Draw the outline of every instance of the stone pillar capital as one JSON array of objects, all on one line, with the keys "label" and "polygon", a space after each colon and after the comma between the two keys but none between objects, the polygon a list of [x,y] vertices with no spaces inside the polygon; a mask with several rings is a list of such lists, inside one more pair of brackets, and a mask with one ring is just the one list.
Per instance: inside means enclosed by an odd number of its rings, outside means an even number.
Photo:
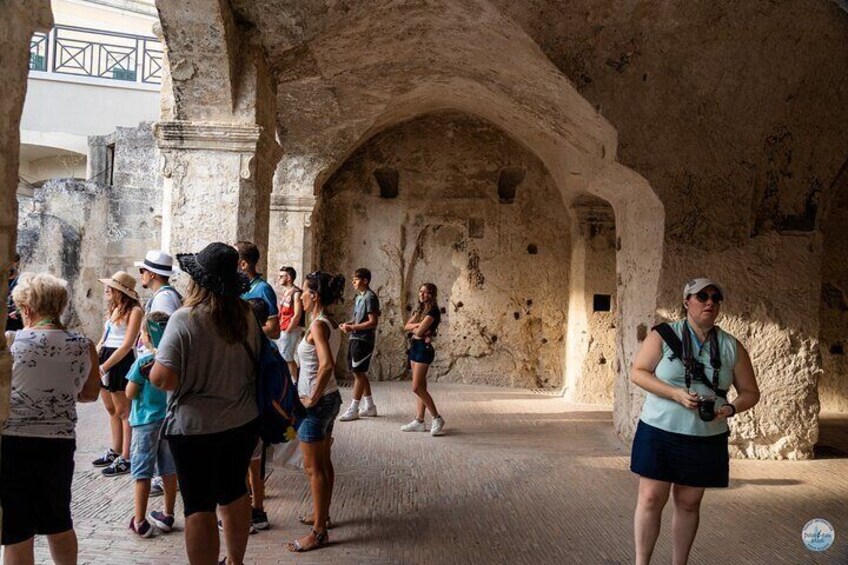
[{"label": "stone pillar capital", "polygon": [[277,194],[272,194],[271,199],[271,211],[294,212],[312,212],[315,206],[316,201],[313,196],[297,196]]},{"label": "stone pillar capital", "polygon": [[262,126],[236,124],[217,122],[199,122],[177,120],[157,122],[154,126],[154,132],[160,150],[199,150],[250,153],[255,153],[263,131]]}]

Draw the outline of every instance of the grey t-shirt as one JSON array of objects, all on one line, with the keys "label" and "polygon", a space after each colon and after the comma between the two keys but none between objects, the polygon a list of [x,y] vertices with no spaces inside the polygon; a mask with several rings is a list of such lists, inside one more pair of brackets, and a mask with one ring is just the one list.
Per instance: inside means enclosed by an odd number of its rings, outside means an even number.
[{"label": "grey t-shirt", "polygon": [[[229,344],[217,333],[207,307],[180,308],[170,317],[156,355],[156,361],[179,374],[179,388],[169,394],[165,434],[190,435],[216,433],[244,425],[258,417],[255,388],[255,366],[241,342]],[[254,353],[259,351],[259,327],[252,315],[246,312],[249,317],[247,342]]]},{"label": "grey t-shirt", "polygon": [[[363,293],[358,294],[355,299],[354,306],[354,323],[359,324],[368,320],[368,313],[380,314],[380,307],[379,300],[376,294],[369,288]],[[372,343],[375,341],[376,327],[368,329],[355,331],[351,332],[351,339],[357,339],[367,341]]]}]

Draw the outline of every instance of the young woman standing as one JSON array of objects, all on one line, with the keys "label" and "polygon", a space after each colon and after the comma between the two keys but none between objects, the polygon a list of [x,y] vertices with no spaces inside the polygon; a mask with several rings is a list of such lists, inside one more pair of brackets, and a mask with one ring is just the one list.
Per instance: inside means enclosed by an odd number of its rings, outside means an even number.
[{"label": "young woman standing", "polygon": [[144,312],[140,305],[136,289],[136,279],[127,273],[119,270],[110,278],[98,280],[105,285],[105,294],[108,312],[105,323],[104,333],[97,347],[99,358],[102,387],[101,398],[110,417],[112,445],[103,456],[91,462],[96,467],[105,467],[101,473],[105,476],[112,477],[129,473],[130,469],[130,456],[131,430],[128,420],[130,409],[130,402],[126,396],[127,375],[135,360],[133,351],[138,337]]},{"label": "young woman standing", "polygon": [[429,430],[432,436],[443,436],[445,421],[440,415],[432,398],[427,389],[427,372],[435,357],[435,353],[432,343],[441,320],[441,313],[437,303],[437,286],[431,283],[424,283],[419,290],[419,304],[414,314],[404,327],[405,331],[410,332],[411,343],[409,351],[409,359],[412,375],[413,391],[418,397],[416,419],[401,427],[402,431],[409,432],[422,431],[429,431],[424,422],[425,408],[429,410],[433,419]]},{"label": "young woman standing", "polygon": [[309,315],[310,323],[305,337],[300,341],[297,351],[300,362],[300,375],[298,379],[298,393],[308,412],[298,431],[305,469],[310,478],[313,506],[312,529],[310,533],[287,545],[289,550],[298,552],[316,549],[328,543],[327,525],[334,483],[334,470],[331,458],[332,435],[334,422],[339,413],[342,401],[334,374],[335,363],[341,340],[338,324],[327,315],[325,309],[340,301],[345,282],[344,276],[318,271],[306,276],[302,297],[304,311]]}]

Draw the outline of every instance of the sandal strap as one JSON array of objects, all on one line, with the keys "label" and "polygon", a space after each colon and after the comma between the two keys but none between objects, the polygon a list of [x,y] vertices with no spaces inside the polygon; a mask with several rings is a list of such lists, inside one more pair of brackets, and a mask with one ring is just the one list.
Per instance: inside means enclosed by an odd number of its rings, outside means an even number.
[{"label": "sandal strap", "polygon": [[328,541],[328,532],[318,532],[313,527],[312,532],[320,546],[324,544]]}]

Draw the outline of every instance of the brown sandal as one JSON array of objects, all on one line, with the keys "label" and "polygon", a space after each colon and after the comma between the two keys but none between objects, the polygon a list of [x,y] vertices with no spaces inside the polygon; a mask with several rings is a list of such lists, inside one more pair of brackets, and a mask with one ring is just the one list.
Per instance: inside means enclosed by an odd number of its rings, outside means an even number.
[{"label": "brown sandal", "polygon": [[302,544],[300,539],[296,540],[287,544],[288,550],[292,552],[304,552],[314,550],[326,545],[329,543],[328,533],[326,531],[322,533],[312,529],[310,533],[306,537],[310,535],[314,537],[315,541],[312,545],[306,545]]}]

